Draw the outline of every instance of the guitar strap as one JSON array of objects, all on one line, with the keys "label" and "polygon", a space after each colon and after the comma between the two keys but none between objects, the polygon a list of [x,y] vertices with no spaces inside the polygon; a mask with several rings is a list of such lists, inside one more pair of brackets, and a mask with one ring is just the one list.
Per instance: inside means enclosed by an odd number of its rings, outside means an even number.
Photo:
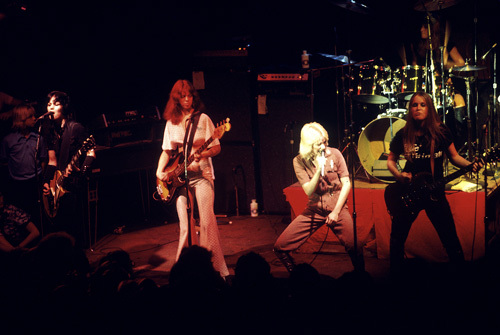
[{"label": "guitar strap", "polygon": [[433,181],[435,180],[434,173],[434,155],[435,145],[435,141],[436,140],[432,139],[431,144],[431,160],[430,162],[431,166],[431,170]]},{"label": "guitar strap", "polygon": [[[183,143],[183,153],[184,151],[185,161],[188,157],[192,147],[194,137],[199,119],[200,114],[201,113],[197,112],[193,114],[193,116],[189,119],[188,125],[186,129],[185,135]],[[189,140],[187,140],[188,138],[188,133],[189,135]]]}]

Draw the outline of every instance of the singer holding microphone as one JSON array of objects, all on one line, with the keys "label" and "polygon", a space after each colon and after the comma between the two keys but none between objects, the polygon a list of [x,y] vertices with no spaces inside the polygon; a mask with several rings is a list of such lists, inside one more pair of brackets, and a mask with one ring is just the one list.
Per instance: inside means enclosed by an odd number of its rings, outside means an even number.
[{"label": "singer holding microphone", "polygon": [[291,252],[297,249],[318,229],[325,223],[338,238],[351,258],[355,271],[364,271],[364,262],[362,244],[354,245],[353,220],[347,206],[347,200],[351,187],[348,168],[341,152],[337,148],[328,147],[328,133],[320,123],[312,122],[304,125],[301,131],[301,137],[299,153],[293,160],[294,169],[299,182],[309,199],[306,209],[291,222],[278,238],[274,245],[274,252],[289,272],[293,271],[295,264]]},{"label": "singer holding microphone", "polygon": [[[49,186],[54,179],[57,171],[61,172],[64,176],[63,188],[66,192],[58,201],[58,207],[56,215],[52,218],[48,217],[51,232],[64,231],[75,237],[75,243],[78,248],[83,248],[85,244],[85,221],[84,208],[87,197],[87,192],[85,188],[85,172],[88,172],[95,158],[95,152],[92,148],[80,155],[76,155],[82,147],[82,145],[88,137],[88,131],[84,125],[74,120],[68,93],[57,91],[53,91],[48,94],[47,111],[49,118],[45,118],[42,134],[47,137],[48,147],[48,163],[43,175],[43,197],[49,197],[51,193]],[[72,162],[73,157],[78,157],[78,161]]]}]

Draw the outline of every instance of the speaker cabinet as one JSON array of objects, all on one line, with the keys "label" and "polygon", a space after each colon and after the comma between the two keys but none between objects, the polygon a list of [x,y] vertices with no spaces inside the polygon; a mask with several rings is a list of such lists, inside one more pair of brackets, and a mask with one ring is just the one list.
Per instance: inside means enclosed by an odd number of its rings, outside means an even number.
[{"label": "speaker cabinet", "polygon": [[291,212],[282,190],[297,181],[293,168],[293,158],[298,154],[300,139],[300,130],[304,124],[313,121],[313,114],[310,95],[309,96],[307,82],[302,84],[302,89],[296,90],[297,86],[291,86],[294,90],[288,90],[286,83],[267,83],[266,87],[258,87],[258,95],[266,95],[267,114],[258,114],[258,129],[260,149],[260,164],[263,204],[263,211],[270,214],[283,214]]}]

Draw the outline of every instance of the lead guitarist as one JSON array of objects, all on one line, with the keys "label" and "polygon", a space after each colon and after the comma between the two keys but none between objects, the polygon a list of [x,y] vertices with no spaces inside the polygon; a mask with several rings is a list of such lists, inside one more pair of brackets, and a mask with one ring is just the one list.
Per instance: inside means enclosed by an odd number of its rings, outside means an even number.
[{"label": "lead guitarist", "polygon": [[[430,95],[424,92],[415,92],[409,102],[409,108],[406,118],[406,125],[396,133],[390,144],[390,151],[387,162],[388,169],[394,175],[396,183],[388,185],[386,189],[386,203],[392,218],[392,229],[390,239],[390,256],[391,272],[398,274],[404,261],[404,245],[412,224],[423,208],[437,232],[451,263],[459,264],[464,262],[463,251],[456,230],[450,206],[446,198],[444,186],[434,191],[432,197],[426,197],[422,205],[418,210],[410,211],[398,204],[398,198],[406,192],[410,183],[415,182],[419,173],[428,173],[435,180],[443,177],[445,156],[457,167],[464,168],[472,163],[459,155],[454,145],[452,135],[448,127],[441,122]],[[404,156],[406,163],[402,171],[398,167],[398,160],[400,156]],[[475,161],[473,171],[477,172],[483,164]],[[392,196],[387,196],[390,190]]]},{"label": "lead guitarist", "polygon": [[[209,250],[212,254],[212,262],[216,271],[223,277],[227,277],[229,273],[220,243],[220,237],[214,210],[214,172],[212,162],[212,157],[217,155],[221,150],[220,143],[217,138],[200,154],[195,154],[194,160],[187,168],[187,187],[179,187],[175,201],[180,227],[178,247],[175,260],[178,260],[183,248],[192,245],[199,245]],[[213,136],[215,128],[213,123],[208,115],[204,113],[204,105],[192,83],[186,80],[178,80],[172,87],[163,116],[166,121],[161,154],[158,164],[156,175],[159,180],[166,181],[167,177],[166,167],[176,151],[182,151],[186,159]],[[194,216],[194,198],[196,198],[198,208],[200,229],[199,241],[195,233]]]},{"label": "lead guitarist", "polygon": [[86,194],[83,190],[82,183],[83,179],[79,170],[87,171],[95,158],[95,150],[90,150],[80,157],[80,161],[74,166],[69,166],[70,161],[88,137],[88,132],[82,124],[73,120],[70,105],[70,98],[67,93],[59,91],[53,91],[48,94],[47,113],[50,117],[45,121],[42,131],[48,139],[48,151],[49,161],[43,177],[43,192],[46,197],[49,193],[49,183],[54,177],[55,171],[60,171],[66,176],[63,187],[69,192],[59,199],[59,208],[55,217],[49,220],[49,231],[65,231],[75,238],[76,246],[83,249],[85,245],[85,226],[83,208]]}]

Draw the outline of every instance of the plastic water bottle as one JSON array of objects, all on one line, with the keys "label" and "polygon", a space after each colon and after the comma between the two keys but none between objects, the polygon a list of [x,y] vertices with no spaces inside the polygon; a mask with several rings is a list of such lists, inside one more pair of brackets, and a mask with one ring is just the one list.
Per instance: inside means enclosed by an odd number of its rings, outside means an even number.
[{"label": "plastic water bottle", "polygon": [[257,217],[258,215],[258,202],[257,204],[256,199],[252,199],[250,206],[251,217]]},{"label": "plastic water bottle", "polygon": [[309,69],[310,65],[309,64],[309,53],[308,55],[307,50],[303,50],[303,52],[301,56],[301,61],[303,70],[304,69]]}]

